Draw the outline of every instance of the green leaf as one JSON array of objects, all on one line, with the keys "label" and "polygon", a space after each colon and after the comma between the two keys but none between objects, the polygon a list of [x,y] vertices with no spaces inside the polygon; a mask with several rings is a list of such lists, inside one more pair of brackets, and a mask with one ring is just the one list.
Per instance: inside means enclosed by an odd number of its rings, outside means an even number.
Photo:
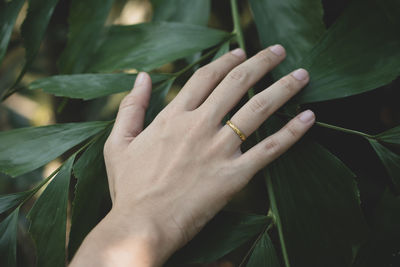
[{"label": "green leaf", "polygon": [[262,47],[267,47],[278,43],[283,45],[288,53],[286,59],[275,68],[273,72],[274,77],[277,79],[293,70],[297,64],[314,46],[325,31],[325,27],[323,21],[323,10],[321,0],[250,0],[250,4],[258,31],[259,36],[261,41]]},{"label": "green leaf", "polygon": [[162,21],[179,22],[183,23],[200,25],[205,26],[207,25],[210,13],[210,0],[172,0],[168,1],[162,0],[152,0],[153,8],[153,21]]},{"label": "green leaf", "polygon": [[152,23],[146,23],[128,26],[112,26],[104,42],[95,55],[90,70],[102,72],[127,69],[151,70],[164,64],[192,54],[215,45],[228,38],[230,34],[225,32],[209,28],[193,25],[168,22],[156,22]]},{"label": "green leaf", "polygon": [[172,258],[170,262],[174,267],[179,263],[205,263],[214,261],[229,253],[260,233],[270,223],[270,219],[266,216],[260,215],[248,214],[233,212],[223,211],[209,222],[201,232]]},{"label": "green leaf", "polygon": [[397,189],[400,191],[400,156],[393,152],[389,149],[382,145],[378,142],[376,140],[368,139],[368,140],[381,160],[387,171]]},{"label": "green leaf", "polygon": [[62,54],[59,61],[60,73],[77,73],[82,72],[87,68],[91,55],[95,52],[104,24],[113,2],[113,0],[107,0],[103,1],[99,4],[98,0],[73,0],[69,12],[69,33],[67,45]]},{"label": "green leaf", "polygon": [[265,232],[257,243],[248,262],[246,266],[249,267],[278,267],[280,266],[278,258],[276,254],[276,251],[274,246],[267,232]]},{"label": "green leaf", "polygon": [[32,195],[33,190],[28,190],[30,191],[19,192],[0,196],[0,214],[1,214],[20,204],[24,200]]},{"label": "green leaf", "polygon": [[396,144],[400,145],[400,126],[397,126],[378,135],[376,137],[378,140],[383,142],[392,144]]},{"label": "green leaf", "polygon": [[[280,236],[281,245],[286,252],[283,256],[286,260],[286,266],[309,266],[320,266],[331,267],[348,266],[352,261],[352,247],[361,243],[364,239],[366,227],[361,209],[359,205],[359,193],[355,183],[353,173],[337,158],[324,148],[317,144],[306,140],[304,140],[297,144],[267,167],[267,185],[273,214],[275,215]],[[267,130],[277,131],[284,124],[271,118]]]},{"label": "green leaf", "polygon": [[[115,74],[85,74],[63,75],[58,75],[36,80],[29,85],[29,89],[33,90],[38,89],[42,89],[46,92],[59,96],[74,98],[80,98],[86,100],[100,97],[131,90],[137,75],[133,74],[113,73]],[[158,83],[168,78],[169,75],[153,74],[151,75],[153,84]]]},{"label": "green leaf", "polygon": [[176,78],[172,78],[170,79],[165,81],[158,86],[153,89],[152,92],[150,102],[148,107],[146,111],[145,120],[145,124],[148,126],[157,115],[165,106],[165,100],[166,96],[170,89],[175,79]]},{"label": "green leaf", "polygon": [[26,50],[26,64],[25,68],[31,64],[37,53],[39,49],[40,45],[45,33],[46,29],[58,0],[29,0],[29,4],[28,11],[27,15],[23,23],[21,28],[21,32]]},{"label": "green leaf", "polygon": [[66,151],[71,148],[104,129],[110,122],[85,122],[83,123],[69,123],[38,127],[30,127],[0,132],[0,171],[15,177],[35,169],[49,162],[62,154]]},{"label": "green leaf", "polygon": [[230,43],[229,41],[224,43],[223,43],[214,56],[212,60],[213,61],[217,59],[223,55],[229,52],[230,47]]},{"label": "green leaf", "polygon": [[91,144],[74,165],[73,170],[74,174],[77,179],[77,183],[75,187],[75,195],[72,207],[71,229],[69,237],[68,251],[68,255],[71,260],[72,258],[86,236],[97,224],[100,221],[102,213],[101,213],[104,208],[104,203],[111,202],[109,192],[106,172],[103,155],[103,150],[104,144],[108,136],[108,132],[92,144]]},{"label": "green leaf", "polygon": [[17,17],[22,6],[25,1],[23,0],[14,0],[12,1],[1,1],[0,6],[0,37],[1,35],[0,44],[0,64],[6,52],[12,31]]},{"label": "green leaf", "polygon": [[302,63],[301,66],[309,70],[311,79],[309,85],[294,99],[294,103],[307,103],[345,97],[365,92],[387,84],[396,78],[400,72],[400,38],[399,29],[381,8],[388,0],[382,0],[382,4],[377,4],[378,1],[370,0],[355,0],[350,2],[348,7],[332,27],[327,32]]},{"label": "green leaf", "polygon": [[19,208],[16,208],[8,217],[1,222],[0,227],[0,266],[12,267],[16,266],[16,254],[17,236],[17,232]]},{"label": "green leaf", "polygon": [[35,203],[27,217],[31,222],[29,230],[36,246],[37,266],[46,267],[58,267],[65,266],[65,254],[66,232],[67,209],[69,185],[70,181],[71,171],[75,156],[71,156],[64,164],[57,175],[53,179]]}]

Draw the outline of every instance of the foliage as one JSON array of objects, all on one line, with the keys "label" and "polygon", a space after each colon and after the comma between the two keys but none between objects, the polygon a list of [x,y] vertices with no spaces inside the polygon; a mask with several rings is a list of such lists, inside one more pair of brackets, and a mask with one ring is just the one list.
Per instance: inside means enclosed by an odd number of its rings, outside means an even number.
[{"label": "foliage", "polygon": [[[63,3],[56,0],[28,0],[28,13],[21,27],[21,34],[26,52],[25,64],[13,83],[2,91],[3,101],[17,92],[28,94],[40,90],[63,98],[64,103],[77,99],[102,101],[112,95],[130,90],[136,75],[131,71],[149,71],[154,85],[146,120],[149,124],[166,103],[166,97],[175,84],[179,84],[199,66],[217,58],[237,44],[241,47],[258,40],[240,18],[250,8],[260,42],[257,47],[261,49],[279,42],[287,49],[287,60],[273,71],[269,80],[250,90],[247,99],[294,68],[303,67],[310,71],[311,81],[307,87],[266,122],[244,145],[243,150],[280,128],[287,120],[308,107],[323,107],[342,99],[353,98],[372,90],[381,91],[394,84],[400,73],[400,3],[395,0],[353,0],[344,6],[333,24],[327,22],[326,15],[331,10],[326,2],[318,0],[257,0],[241,1],[238,7],[236,0],[218,3],[231,8],[233,31],[229,32],[208,26],[213,3],[209,0],[153,0],[153,17],[151,22],[128,25],[109,25],[106,21],[116,6],[128,1],[112,1],[70,0],[68,38],[58,61],[59,71],[54,75],[34,80],[24,88],[20,82],[34,63],[55,8]],[[370,189],[363,187],[363,180],[328,149],[318,143],[318,134],[309,134],[284,155],[256,175],[254,180],[265,185],[266,203],[262,213],[255,214],[231,204],[219,214],[185,247],[174,255],[167,264],[172,266],[197,263],[207,263],[236,254],[242,266],[302,267],[307,266],[393,266],[400,247],[399,223],[400,163],[400,125],[374,135],[320,122],[315,127],[342,132],[364,140],[363,145],[376,152],[375,163],[382,168],[381,176],[391,178],[379,182],[385,184],[370,210],[362,200],[363,194],[368,195]],[[17,226],[25,215],[21,210],[28,205],[29,232],[34,242],[38,266],[63,266],[67,258],[71,259],[86,235],[106,213],[110,206],[102,148],[113,124],[112,120],[67,123],[0,131],[0,171],[18,179],[60,157],[64,162],[55,172],[27,190],[0,196],[0,213],[4,215],[0,227],[0,260],[2,266],[17,266]],[[6,51],[16,19],[25,1],[13,0],[0,3],[0,62],[7,56]],[[67,219],[69,215],[72,221],[66,248]],[[68,201],[72,203],[71,214],[67,213]],[[28,203],[30,198],[36,200],[32,208]],[[246,50],[254,53],[254,47]],[[70,191],[70,184],[76,187]]]}]

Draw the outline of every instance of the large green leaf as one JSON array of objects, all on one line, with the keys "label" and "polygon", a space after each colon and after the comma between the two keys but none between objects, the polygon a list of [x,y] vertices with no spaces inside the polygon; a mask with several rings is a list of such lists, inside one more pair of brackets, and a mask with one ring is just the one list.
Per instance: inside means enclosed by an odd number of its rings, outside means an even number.
[{"label": "large green leaf", "polygon": [[13,130],[0,132],[0,171],[13,176],[17,176],[35,169],[49,162],[64,153],[64,152],[104,129],[110,122],[86,122],[84,123],[73,123],[59,124],[47,126],[22,128]]},{"label": "large green leaf", "polygon": [[70,259],[73,257],[83,240],[90,231],[97,224],[101,218],[101,212],[104,208],[104,204],[110,197],[108,189],[108,185],[106,172],[103,155],[103,149],[105,141],[108,136],[108,132],[91,145],[86,150],[75,164],[73,168],[74,175],[78,179],[75,189],[75,195],[72,208],[71,228],[68,247],[69,254],[68,255]]},{"label": "large green leaf", "polygon": [[113,0],[103,0],[100,5],[98,0],[73,0],[69,12],[69,35],[67,45],[63,52],[59,61],[59,65],[61,73],[76,73],[83,72],[86,68],[91,56],[95,51],[97,47],[99,38],[103,29],[104,23],[111,8]]},{"label": "large green leaf", "polygon": [[210,13],[210,0],[172,0],[168,1],[162,0],[152,0],[153,8],[153,21],[163,21],[180,22],[189,24],[193,24],[206,26],[207,25]]},{"label": "large green leaf", "polygon": [[278,267],[280,266],[278,258],[276,252],[275,248],[267,232],[265,232],[257,243],[248,262],[246,266],[249,267]]},{"label": "large green leaf", "polygon": [[172,78],[170,79],[165,81],[158,86],[154,88],[153,88],[149,105],[146,111],[145,120],[145,125],[149,125],[151,122],[156,116],[165,106],[166,105],[165,100],[166,96],[170,89],[175,79],[176,78]]},{"label": "large green leaf", "polygon": [[0,44],[0,64],[6,52],[9,41],[14,25],[15,21],[22,6],[25,0],[15,0],[11,1],[0,1],[0,37],[1,35]]},{"label": "large green leaf", "polygon": [[382,9],[382,5],[389,5],[391,1],[381,0],[379,5],[376,0],[353,0],[334,25],[332,26],[302,63],[301,66],[309,70],[311,79],[309,85],[293,100],[297,103],[306,103],[339,98],[362,93],[390,83],[400,74],[400,39],[399,28],[387,15]]},{"label": "large green leaf", "polygon": [[50,19],[58,0],[29,0],[28,12],[26,17],[21,28],[21,32],[26,50],[26,65],[30,65],[39,49],[40,45],[45,33],[48,24]]},{"label": "large green leaf", "polygon": [[0,214],[1,214],[16,206],[26,199],[32,195],[33,190],[28,190],[30,191],[19,192],[0,196]]},{"label": "large green leaf", "polygon": [[17,228],[18,220],[19,208],[17,208],[5,219],[1,222],[0,227],[0,266],[12,267],[16,266],[16,256],[17,234]]},{"label": "large green leaf", "polygon": [[297,64],[313,47],[325,31],[325,27],[323,21],[323,10],[321,0],[250,0],[251,9],[253,13],[255,22],[257,27],[262,46],[265,47],[279,43],[285,47],[287,52],[287,57],[273,72],[276,79],[292,71]]},{"label": "large green leaf", "polygon": [[380,141],[387,143],[400,145],[400,126],[398,126],[379,134],[375,137]]},{"label": "large green leaf", "polygon": [[[321,266],[330,267],[349,266],[352,260],[352,247],[361,243],[364,238],[365,224],[359,204],[359,195],[353,173],[337,158],[328,151],[319,145],[310,141],[304,140],[294,146],[287,152],[267,167],[268,178],[267,183],[272,210],[276,218],[282,246],[286,252],[286,266],[304,266],[317,267]],[[272,132],[282,127],[283,123],[275,121],[275,118],[271,118],[267,129]]]},{"label": "large green leaf", "polygon": [[[137,75],[135,74],[112,73],[114,74],[85,74],[63,75],[58,75],[36,80],[29,85],[29,89],[42,89],[46,92],[59,96],[74,98],[79,98],[87,100],[113,94],[131,90]],[[169,75],[153,74],[151,75],[153,84],[155,84],[168,78]]]},{"label": "large green leaf", "polygon": [[201,232],[172,258],[170,262],[174,267],[178,263],[200,263],[211,262],[216,260],[227,254],[247,241],[254,237],[267,227],[271,220],[266,216],[240,213],[234,212],[223,211],[209,222]]},{"label": "large green leaf", "polygon": [[367,141],[369,141],[371,145],[374,149],[381,160],[387,171],[397,189],[400,191],[400,155],[398,155],[379,143],[379,142],[375,140],[370,139]]},{"label": "large green leaf", "polygon": [[105,40],[95,55],[90,70],[93,71],[109,71],[133,68],[143,70],[150,70],[172,61],[192,54],[215,45],[228,38],[231,35],[225,32],[209,28],[193,25],[168,22],[156,22],[152,23],[146,23],[128,26],[115,26],[111,27]]},{"label": "large green leaf", "polygon": [[53,179],[35,203],[28,215],[28,218],[31,222],[29,230],[36,246],[37,266],[46,267],[58,267],[65,266],[65,258],[66,228],[67,213],[68,195],[71,171],[75,156],[71,156],[64,164],[57,175]]}]

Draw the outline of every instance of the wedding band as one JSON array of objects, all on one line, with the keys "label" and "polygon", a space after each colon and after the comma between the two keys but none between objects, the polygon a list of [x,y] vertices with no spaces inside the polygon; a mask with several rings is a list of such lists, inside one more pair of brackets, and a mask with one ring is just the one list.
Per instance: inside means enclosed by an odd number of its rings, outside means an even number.
[{"label": "wedding band", "polygon": [[246,139],[246,135],[241,132],[237,126],[233,124],[229,119],[226,123],[239,137],[242,141],[245,141]]}]

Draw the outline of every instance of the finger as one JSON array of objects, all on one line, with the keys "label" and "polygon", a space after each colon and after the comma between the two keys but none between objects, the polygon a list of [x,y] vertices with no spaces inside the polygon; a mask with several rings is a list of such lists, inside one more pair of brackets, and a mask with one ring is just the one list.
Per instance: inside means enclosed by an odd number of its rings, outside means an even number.
[{"label": "finger", "polygon": [[277,158],[299,140],[313,124],[315,120],[315,116],[313,112],[308,110],[301,113],[290,121],[284,127],[274,134],[265,139],[261,142],[253,147],[237,159],[242,169],[251,174],[251,176]]},{"label": "finger", "polygon": [[214,61],[198,69],[181,90],[174,100],[173,102],[182,106],[186,110],[192,110],[196,109],[227,74],[233,68],[243,62],[246,58],[246,54],[242,49],[238,48],[226,54]]},{"label": "finger", "polygon": [[[253,133],[267,118],[297,93],[309,82],[309,76],[307,71],[303,69],[299,69],[284,77],[266,89],[254,96],[242,107],[237,112],[231,119],[231,122],[238,127],[247,137]],[[235,152],[242,142],[229,126],[225,125],[221,130],[221,134],[229,144],[233,144],[230,146]]]},{"label": "finger", "polygon": [[252,86],[268,72],[281,62],[285,56],[285,49],[280,45],[275,45],[261,51],[251,58],[233,69],[221,82],[204,102],[200,108],[204,108],[207,113],[219,124],[222,119],[234,106],[248,90]]},{"label": "finger", "polygon": [[113,137],[119,142],[128,143],[132,141],[143,129],[145,114],[145,112],[148,106],[150,98],[152,85],[150,76],[146,73],[142,72],[138,74],[135,82],[134,87],[130,93],[122,100],[120,104],[118,113],[111,135]]}]

